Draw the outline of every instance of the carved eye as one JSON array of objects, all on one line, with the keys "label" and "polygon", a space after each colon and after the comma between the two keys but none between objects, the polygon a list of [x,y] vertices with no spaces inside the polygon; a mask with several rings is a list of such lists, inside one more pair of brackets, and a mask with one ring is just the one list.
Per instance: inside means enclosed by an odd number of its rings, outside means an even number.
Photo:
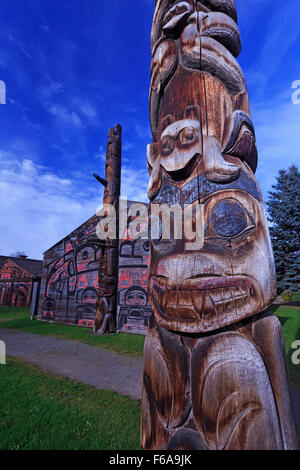
[{"label": "carved eye", "polygon": [[195,129],[191,127],[186,127],[188,128],[185,128],[180,132],[179,137],[181,144],[186,145],[184,144],[189,144],[191,143],[196,139],[197,133],[196,129]]},{"label": "carved eye", "polygon": [[207,238],[214,238],[214,234],[217,234],[222,237],[231,238],[235,238],[251,229],[255,228],[255,224],[246,210],[240,203],[233,199],[225,199],[215,204],[210,213],[210,220],[207,227],[206,234],[205,234]]},{"label": "carved eye", "polygon": [[185,2],[180,2],[168,11],[163,21],[163,25],[164,31],[171,31],[179,25],[189,14],[192,10],[192,6],[189,3]]},{"label": "carved eye", "polygon": [[179,4],[178,6],[177,4],[175,11],[176,15],[177,15],[181,14],[187,11],[188,9],[187,5],[185,4]]},{"label": "carved eye", "polygon": [[173,137],[166,135],[161,138],[161,152],[167,154],[171,153],[173,151],[175,143]]},{"label": "carved eye", "polygon": [[150,244],[149,240],[148,240],[144,242],[143,247],[143,248],[145,252],[149,252],[150,248]]}]

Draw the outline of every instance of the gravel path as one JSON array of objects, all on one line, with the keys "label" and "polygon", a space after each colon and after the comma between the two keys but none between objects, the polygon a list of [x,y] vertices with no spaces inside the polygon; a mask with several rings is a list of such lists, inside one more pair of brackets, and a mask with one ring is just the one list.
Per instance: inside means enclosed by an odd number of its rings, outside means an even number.
[{"label": "gravel path", "polygon": [[140,399],[141,395],[142,377],[142,359],[124,355],[118,355],[111,351],[101,348],[88,345],[75,341],[57,339],[49,336],[42,336],[6,329],[0,329],[0,339],[5,342],[7,354],[33,364],[37,366],[44,371],[56,375],[64,376],[69,378],[95,387],[99,389],[111,390],[134,399]]},{"label": "gravel path", "polygon": [[[88,345],[75,341],[61,340],[48,336],[42,336],[0,328],[0,339],[6,342],[7,354],[38,366],[43,371],[62,376],[93,386],[99,389],[111,390],[134,399],[141,399],[142,359],[124,355],[118,355],[111,351],[101,348]],[[300,392],[296,387],[292,387],[292,397],[298,434],[300,444]]]}]

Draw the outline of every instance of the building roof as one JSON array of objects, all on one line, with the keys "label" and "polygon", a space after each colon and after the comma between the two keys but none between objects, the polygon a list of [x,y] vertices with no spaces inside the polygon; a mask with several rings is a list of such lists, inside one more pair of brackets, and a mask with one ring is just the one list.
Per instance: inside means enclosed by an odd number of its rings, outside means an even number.
[{"label": "building roof", "polygon": [[[90,223],[95,219],[98,217],[100,219],[97,215],[98,214],[95,214],[92,216],[79,226],[73,230],[70,234],[68,234],[53,245],[44,252],[44,255],[55,247],[61,243],[66,239],[71,236],[81,228]],[[145,202],[141,202],[130,200],[126,200],[127,202],[128,207],[129,207],[133,204],[142,204],[148,207],[149,205],[150,204]],[[96,239],[99,241],[100,241],[97,237],[96,235],[95,238]]]},{"label": "building roof", "polygon": [[26,271],[30,274],[36,278],[41,277],[42,273],[42,267],[43,263],[41,260],[37,260],[20,257],[2,256],[0,256],[0,267],[8,260],[12,261],[22,269]]},{"label": "building roof", "polygon": [[0,268],[2,266],[7,259],[7,257],[5,256],[0,255]]}]

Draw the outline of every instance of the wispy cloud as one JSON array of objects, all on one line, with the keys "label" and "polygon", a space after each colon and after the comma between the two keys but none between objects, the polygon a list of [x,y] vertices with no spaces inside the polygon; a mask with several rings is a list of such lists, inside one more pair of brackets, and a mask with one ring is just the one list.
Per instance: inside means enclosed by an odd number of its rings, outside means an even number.
[{"label": "wispy cloud", "polygon": [[257,177],[263,191],[264,197],[268,198],[268,192],[276,181],[279,170],[287,168],[293,164],[299,165],[300,151],[298,141],[300,122],[300,106],[293,105],[291,101],[292,90],[291,86],[293,81],[300,78],[300,65],[297,52],[300,36],[300,26],[299,5],[297,1],[291,0],[288,4],[278,0],[237,0],[242,41],[244,45],[244,54],[240,58],[244,63],[243,67],[249,89],[251,108],[257,139],[259,157],[257,173]]},{"label": "wispy cloud", "polygon": [[96,151],[95,158],[98,159],[99,159],[105,162],[106,160],[106,151],[103,145],[100,145],[97,152]]},{"label": "wispy cloud", "polygon": [[50,102],[55,99],[64,92],[64,87],[61,82],[55,81],[48,73],[45,78],[45,83],[38,88],[37,93],[43,105],[45,106],[49,105]]},{"label": "wispy cloud", "polygon": [[63,92],[63,88],[61,84],[56,82],[51,82],[49,86],[42,89],[41,91],[44,101],[44,106],[47,111],[58,119],[64,124],[68,125],[72,125],[76,127],[83,127],[90,125],[97,124],[97,112],[95,108],[88,100],[77,97],[72,98],[69,103],[68,100],[64,100],[64,104],[57,101],[57,95]]},{"label": "wispy cloud", "polygon": [[77,113],[71,110],[60,104],[54,104],[56,105],[52,105],[47,108],[48,112],[53,115],[63,123],[63,124],[68,125],[72,125],[76,127],[82,127],[82,122],[80,118]]},{"label": "wispy cloud", "polygon": [[69,233],[95,213],[101,199],[96,186],[91,190],[90,185],[83,181],[82,175],[78,174],[78,180],[72,173],[72,179],[57,175],[45,167],[38,165],[29,159],[20,160],[13,154],[0,151],[0,189],[1,211],[0,225],[1,237],[1,254],[24,250],[29,256],[41,259],[43,252]]},{"label": "wispy cloud", "polygon": [[149,142],[152,136],[151,135],[150,125],[144,125],[139,123],[135,123],[135,130],[137,137],[139,137],[141,139],[145,139]]},{"label": "wispy cloud", "polygon": [[127,197],[128,200],[132,200],[142,202],[148,202],[147,197],[147,191],[149,176],[146,170],[144,169],[137,170],[127,165],[123,165],[122,168],[121,191],[121,195]]},{"label": "wispy cloud", "polygon": [[[96,170],[103,176],[107,139],[107,129],[119,121],[123,125],[122,194],[133,200],[147,201],[146,193],[149,177],[146,170],[146,144],[152,140],[148,117],[148,99],[150,59],[150,32],[155,0],[130,0],[130,9],[126,2],[107,0],[88,2],[45,2],[19,2],[17,12],[13,2],[8,2],[0,18],[0,78],[7,82],[7,106],[1,108],[0,121],[3,136],[0,157],[0,225],[2,254],[24,249],[31,256],[41,257],[41,253],[93,214],[102,198],[102,188],[93,182],[92,172]],[[259,154],[257,177],[266,196],[279,170],[299,161],[299,146],[300,106],[291,105],[291,83],[300,78],[300,65],[297,53],[300,29],[299,1],[295,0],[236,0],[239,14],[243,51],[239,58],[249,86],[252,114],[256,130]],[[112,27],[112,18],[117,27]]]},{"label": "wispy cloud", "polygon": [[244,44],[243,52],[246,51],[247,61],[245,64],[244,69],[246,75],[248,86],[253,89],[256,96],[264,97],[274,87],[278,89],[282,82],[283,74],[290,70],[291,73],[297,74],[300,70],[299,62],[296,58],[297,43],[300,37],[300,24],[299,5],[297,1],[293,0],[289,1],[288,5],[280,0],[237,0],[242,42]]},{"label": "wispy cloud", "polygon": [[299,137],[300,121],[300,105],[293,105],[291,99],[291,90],[286,90],[285,94],[274,96],[272,100],[264,103],[254,104],[253,109],[253,113],[256,132],[259,155],[259,161],[257,173],[258,180],[263,190],[266,199],[267,193],[275,182],[275,178],[280,169],[287,168],[293,164],[299,165],[300,157]]},{"label": "wispy cloud", "polygon": [[95,119],[97,116],[97,112],[95,108],[89,101],[89,100],[82,98],[76,97],[72,99],[71,104],[77,111],[80,114],[85,118],[87,118],[91,120]]}]

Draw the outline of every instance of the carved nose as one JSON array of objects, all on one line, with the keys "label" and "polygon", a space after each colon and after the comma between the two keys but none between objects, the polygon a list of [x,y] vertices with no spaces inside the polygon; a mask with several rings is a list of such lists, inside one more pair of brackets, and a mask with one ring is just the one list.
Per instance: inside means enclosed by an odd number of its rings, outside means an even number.
[{"label": "carved nose", "polygon": [[164,259],[159,262],[157,268],[157,275],[163,277],[167,276],[171,282],[179,286],[184,281],[197,278],[216,276],[222,276],[223,272],[220,266],[211,256],[208,256],[197,253],[188,255],[182,253],[176,256],[172,256]]},{"label": "carved nose", "polygon": [[215,137],[209,136],[203,136],[203,151],[204,165],[205,173],[206,177],[209,181],[219,183],[230,182],[234,180],[239,176],[240,168],[238,165],[228,162],[224,158],[222,154],[221,149]]}]

